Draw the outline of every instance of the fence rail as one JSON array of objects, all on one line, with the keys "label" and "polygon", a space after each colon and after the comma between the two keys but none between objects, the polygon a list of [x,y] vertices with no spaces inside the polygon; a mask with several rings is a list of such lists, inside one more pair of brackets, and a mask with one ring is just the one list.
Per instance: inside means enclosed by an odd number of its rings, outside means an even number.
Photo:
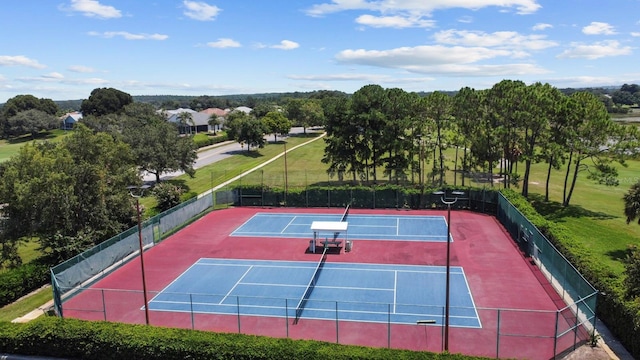
[{"label": "fence rail", "polygon": [[[534,318],[546,318],[550,331],[532,334],[524,333],[515,325],[525,323],[512,314],[523,316],[523,311],[504,309],[479,309],[483,323],[482,335],[493,348],[464,353],[486,356],[515,357],[530,356],[507,353],[514,343],[533,338],[540,339],[541,346],[553,357],[586,341],[590,330],[594,328],[597,291],[548,240],[544,235],[499,192],[485,189],[467,189],[465,198],[455,203],[451,208],[463,208],[496,215],[524,252],[532,258],[568,306],[556,312],[535,312]],[[239,187],[214,191],[179,205],[142,223],[143,245],[148,249],[206,212],[227,205],[242,206],[343,207],[350,203],[352,208],[443,208],[439,195],[424,191],[420,192],[388,188],[373,189],[355,188],[328,189],[324,188],[307,188],[290,191],[269,190],[262,187]],[[77,256],[51,269],[56,314],[96,320],[111,320],[110,309],[117,308],[120,301],[134,301],[143,306],[142,292],[131,291],[125,296],[112,290],[86,288],[92,283],[128,261],[139,253],[136,228],[132,228]],[[241,299],[237,297],[238,311],[232,315],[215,315],[199,313],[191,308],[184,316],[182,327],[220,331],[229,326],[228,316],[237,317],[237,331],[242,331],[241,318],[246,323],[256,323],[255,317],[242,312]],[[366,342],[359,345],[379,346],[384,343],[392,347],[401,327],[406,330],[407,325],[390,324],[372,326],[379,334],[372,337],[371,344]],[[438,330],[428,326],[418,330],[411,330],[417,341],[424,341],[426,349],[437,351]],[[84,309],[71,306],[74,295],[82,292],[96,292],[91,303],[94,307]],[[351,323],[340,319],[339,303],[335,303],[335,341],[340,342],[343,337],[341,329],[352,327]],[[307,339],[309,335],[291,333],[287,324],[278,333],[268,335]],[[293,308],[295,317],[295,304],[289,299],[283,299],[285,309]],[[292,314],[285,310],[279,317],[287,319]],[[332,341],[323,335],[316,340]],[[453,336],[463,330],[452,328]],[[263,318],[259,321],[279,321]],[[158,318],[155,324],[164,325]],[[257,328],[250,333],[260,333]]]},{"label": "fence rail", "polygon": [[[174,294],[163,292],[163,296],[174,296],[185,300],[181,305],[180,311],[165,312],[156,310],[151,312],[150,325],[178,327],[199,330],[234,332],[242,334],[289,338],[311,338],[343,344],[382,347],[438,352],[443,351],[444,307],[407,305],[413,308],[422,308],[416,313],[437,314],[428,316],[436,324],[404,323],[393,323],[394,309],[402,308],[403,304],[364,303],[325,301],[314,300],[314,308],[321,308],[325,313],[324,320],[310,319],[303,316],[295,326],[297,299],[250,297],[204,294]],[[579,344],[589,339],[583,321],[571,315],[579,305],[574,305],[572,309],[552,310],[530,310],[451,307],[460,312],[477,312],[482,328],[450,327],[451,339],[476,339],[451,342],[450,351],[472,355],[505,358],[549,359],[573,349]],[[131,313],[128,309],[144,307],[142,291],[87,288],[82,290],[82,301],[69,301],[64,304],[64,311],[67,316],[86,320],[124,322],[144,324],[146,320],[141,312]],[[351,310],[365,307],[369,309],[375,308],[374,320],[366,323],[347,320]],[[226,298],[225,305],[213,305],[221,298]],[[149,297],[157,296],[158,292],[148,292]],[[514,344],[526,344],[528,350]],[[266,310],[268,317],[263,316]]]}]

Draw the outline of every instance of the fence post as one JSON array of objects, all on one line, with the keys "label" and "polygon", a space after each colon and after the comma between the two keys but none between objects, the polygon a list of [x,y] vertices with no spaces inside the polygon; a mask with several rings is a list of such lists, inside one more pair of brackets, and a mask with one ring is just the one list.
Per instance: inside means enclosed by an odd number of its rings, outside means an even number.
[{"label": "fence post", "polygon": [[194,316],[193,305],[192,295],[193,294],[189,293],[190,301],[190,310],[191,320],[192,330],[196,329],[195,328]]},{"label": "fence post", "polygon": [[104,293],[104,289],[101,289],[101,294],[103,307],[103,311],[104,321],[107,321],[106,306],[105,298]]},{"label": "fence post", "polygon": [[553,354],[554,358],[555,358],[557,350],[558,337],[558,333],[559,321],[560,310],[556,310],[555,332],[554,339]]},{"label": "fence post", "polygon": [[501,313],[501,309],[498,309],[497,312],[497,331],[496,350],[496,358],[499,358],[500,340],[500,329]]},{"label": "fence post", "polygon": [[388,327],[388,348],[391,348],[391,309],[391,304],[388,304],[388,319],[387,323]]},{"label": "fence post", "polygon": [[576,344],[578,339],[579,313],[578,314],[579,310],[578,303],[576,303],[575,317],[574,334],[573,350],[577,349],[576,348]]},{"label": "fence post", "polygon": [[241,332],[241,326],[240,311],[239,296],[236,296],[237,310],[237,314],[238,330],[239,335]]},{"label": "fence post", "polygon": [[286,334],[286,338],[289,338],[289,327],[288,308],[288,298],[285,298],[285,320]]},{"label": "fence post", "polygon": [[339,344],[339,323],[338,306],[338,301],[335,302],[336,308],[335,307],[336,325],[336,343]]}]

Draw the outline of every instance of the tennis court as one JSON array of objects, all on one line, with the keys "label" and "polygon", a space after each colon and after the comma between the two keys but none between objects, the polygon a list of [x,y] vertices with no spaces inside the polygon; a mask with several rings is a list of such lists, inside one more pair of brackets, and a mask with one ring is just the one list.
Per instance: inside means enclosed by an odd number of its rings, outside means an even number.
[{"label": "tennis court", "polygon": [[[204,258],[199,260],[150,301],[150,310],[223,314],[235,314],[239,312],[244,315],[286,317],[300,319],[336,319],[336,302],[339,303],[338,315],[341,320],[406,324],[415,324],[419,320],[432,320],[437,324],[442,324],[442,308],[445,303],[445,268],[438,266],[414,266],[348,263],[241,260]],[[463,270],[454,266],[451,270],[451,291],[453,299],[450,326],[480,328],[480,323]]]},{"label": "tennis court", "polygon": [[[318,253],[310,252],[311,226],[313,222],[338,222],[344,218],[344,209],[318,208],[255,208],[237,207],[209,213],[144,252],[144,281],[139,257],[134,257],[64,301],[63,306],[65,317],[93,320],[144,324],[146,315],[150,325],[335,342],[346,344],[419,350],[442,351],[444,333],[447,250],[447,212],[440,210],[399,211],[395,210],[352,209],[345,220],[348,224],[348,241],[354,240],[352,250],[346,251],[346,241],[340,251],[326,252],[326,262],[321,262],[323,247],[318,244]],[[450,351],[484,356],[517,357],[545,360],[553,356],[555,334],[569,327],[576,319],[558,317],[558,296],[522,255],[496,217],[465,211],[454,211],[451,218],[450,295]],[[147,298],[142,285],[145,280]],[[144,302],[148,299],[147,315]]]},{"label": "tennis court", "polygon": [[[266,213],[257,213],[233,232],[231,236],[306,238],[311,236],[310,226],[315,221],[339,221],[343,220],[349,222],[348,239],[367,240],[426,241],[435,241],[446,242],[447,234],[447,225],[444,216],[416,216],[368,215],[357,215],[353,214],[344,219],[342,214]],[[345,238],[347,234],[339,234],[337,238]]]}]

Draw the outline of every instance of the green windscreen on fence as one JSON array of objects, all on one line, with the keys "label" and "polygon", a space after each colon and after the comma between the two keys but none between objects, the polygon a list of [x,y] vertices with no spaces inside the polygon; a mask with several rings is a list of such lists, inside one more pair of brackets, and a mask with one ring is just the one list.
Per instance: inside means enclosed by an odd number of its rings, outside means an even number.
[{"label": "green windscreen on fence", "polygon": [[[78,289],[99,279],[114,269],[131,259],[140,249],[140,242],[137,225],[136,226],[103,242],[96,246],[56,266],[51,269],[52,285],[54,293],[54,306],[57,313],[62,316],[62,303],[66,297],[70,296]],[[141,223],[142,246],[147,248],[162,240],[165,236],[188,223],[208,209],[213,206],[213,196],[209,195],[191,199],[179,205]],[[233,196],[228,194],[220,199],[225,201]]]},{"label": "green windscreen on fence", "polygon": [[550,282],[567,303],[577,307],[575,314],[577,323],[590,322],[594,325],[596,307],[597,291],[536,227],[514,206],[501,194],[498,194],[498,210],[497,217],[526,255],[531,257],[547,276]]}]

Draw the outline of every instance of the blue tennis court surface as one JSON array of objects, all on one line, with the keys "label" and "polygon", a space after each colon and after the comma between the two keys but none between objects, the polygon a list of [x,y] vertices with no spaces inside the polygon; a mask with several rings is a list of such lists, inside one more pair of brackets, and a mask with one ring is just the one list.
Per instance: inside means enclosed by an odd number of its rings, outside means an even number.
[{"label": "blue tennis court surface", "polygon": [[[301,319],[336,319],[336,309],[340,320],[410,324],[416,324],[416,320],[435,320],[437,325],[443,323],[445,299],[445,268],[438,266],[393,265],[325,262],[315,281],[315,286],[311,292],[307,292],[307,286],[317,267],[317,262],[214,259],[204,258],[198,261],[149,302],[150,310],[220,314],[235,314],[261,316],[288,317],[293,319],[296,315],[296,308],[305,294],[309,294],[305,306],[299,314]],[[477,328],[481,327],[478,315],[462,267],[451,267],[450,326]]]},{"label": "blue tennis court surface", "polygon": [[[440,241],[445,242],[447,237],[447,225],[443,216],[402,216],[380,215],[358,215],[352,214],[347,217],[349,239],[368,240],[426,241]],[[258,213],[233,232],[231,236],[312,238],[313,234],[310,228],[313,221],[341,221],[342,214],[333,215],[327,214]],[[345,234],[341,234],[337,237],[345,238]]]}]

